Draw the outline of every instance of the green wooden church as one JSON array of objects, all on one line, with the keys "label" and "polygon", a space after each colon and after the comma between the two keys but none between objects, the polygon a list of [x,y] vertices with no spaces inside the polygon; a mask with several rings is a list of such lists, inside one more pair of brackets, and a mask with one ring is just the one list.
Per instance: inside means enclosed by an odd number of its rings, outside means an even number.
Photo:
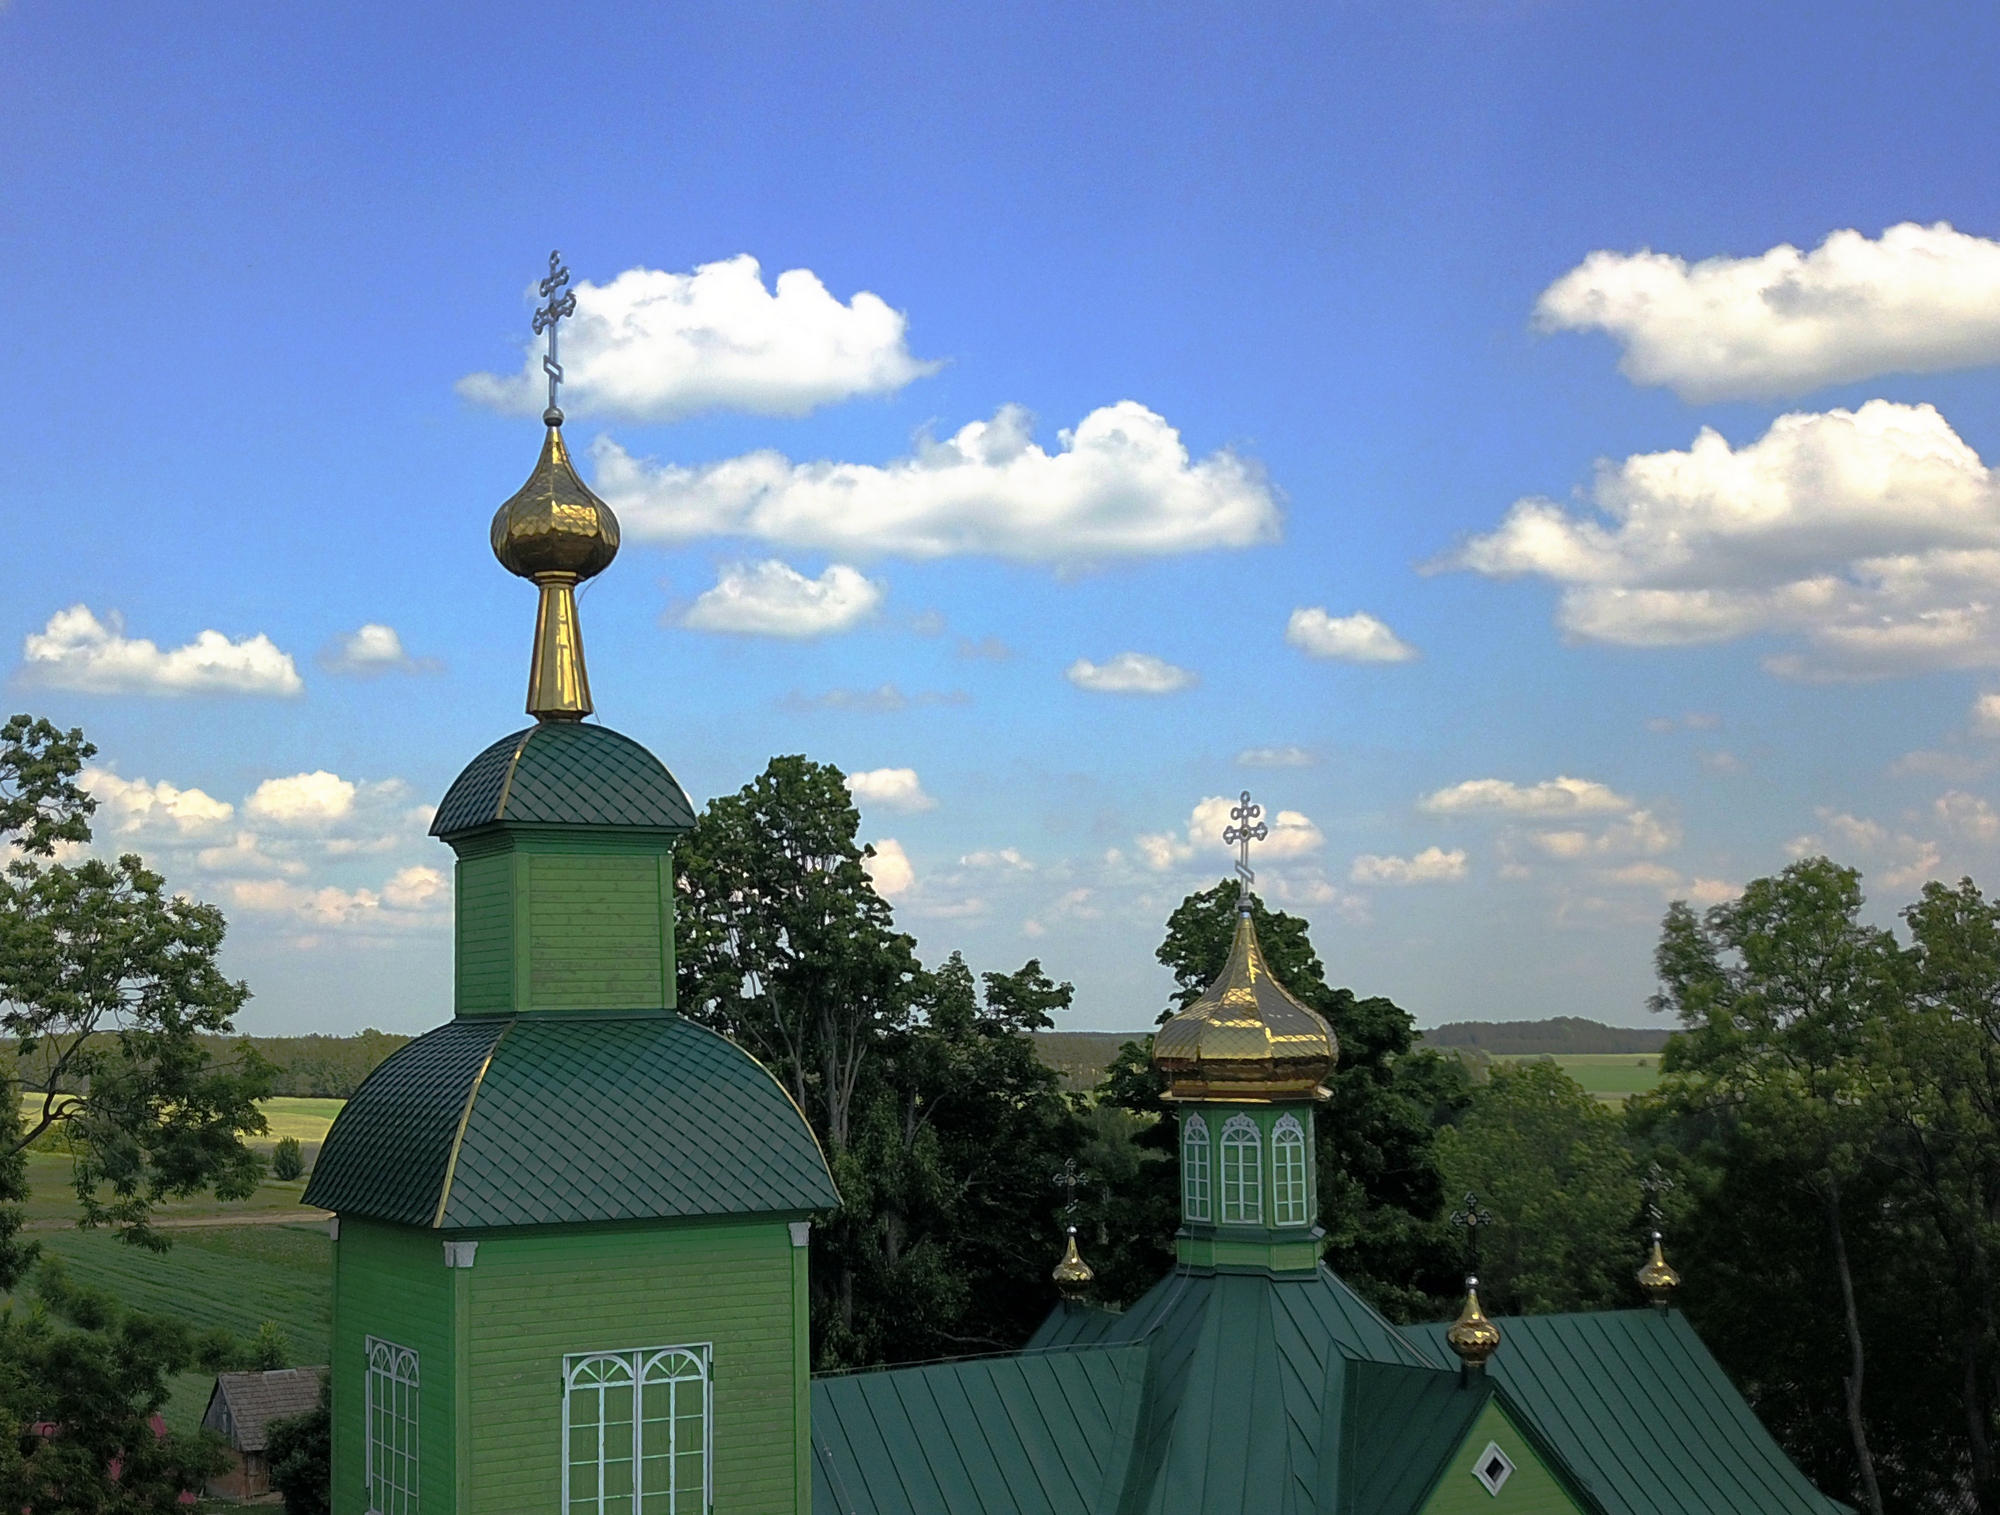
[{"label": "green wooden church", "polygon": [[808,1230],[840,1201],[812,1129],[785,1091],[747,1052],[675,1013],[673,847],[694,816],[673,775],[639,743],[594,723],[573,590],[616,554],[617,522],[571,467],[552,384],[540,461],[492,523],[495,554],[540,590],[527,708],[535,723],[478,753],[442,799],[431,831],[456,853],[455,1014],[382,1064],[346,1106],[327,1139],[304,1199],[334,1212],[333,1515],[1664,1515],[1829,1515],[1840,1508],[1805,1482],[1666,1298],[1676,1280],[1656,1251],[1641,1279],[1661,1302],[1649,1310],[1489,1321],[1472,1290],[1456,1323],[1396,1329],[1321,1263],[1312,1121],[1339,1050],[1327,1025],[1270,976],[1245,912],[1226,969],[1204,997],[1161,1029],[1154,1052],[1178,1111],[1183,1216],[1175,1268],[1129,1310],[1093,1308],[1074,1238],[1055,1275],[1067,1296],[1020,1353],[809,1380]]}]

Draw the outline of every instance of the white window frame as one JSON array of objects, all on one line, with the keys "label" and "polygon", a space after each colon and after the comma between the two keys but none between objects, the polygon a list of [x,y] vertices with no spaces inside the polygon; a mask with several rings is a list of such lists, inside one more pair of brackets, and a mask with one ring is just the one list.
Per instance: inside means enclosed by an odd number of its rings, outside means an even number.
[{"label": "white window frame", "polygon": [[1255,1121],[1239,1113],[1230,1117],[1222,1126],[1220,1164],[1220,1218],[1224,1224],[1261,1225],[1263,1220],[1262,1191],[1262,1137]]},{"label": "white window frame", "polygon": [[1183,1188],[1184,1216],[1188,1221],[1207,1222],[1211,1219],[1210,1137],[1206,1122],[1198,1112],[1188,1112],[1183,1123],[1181,1161]]},{"label": "white window frame", "polygon": [[[562,1515],[707,1515],[713,1504],[713,1347],[709,1342],[572,1354],[565,1355],[562,1424]],[[572,1458],[572,1405],[581,1393],[602,1392],[601,1387],[579,1382],[581,1373],[597,1365],[620,1367],[633,1393],[631,1419],[625,1423],[630,1439],[626,1458],[605,1456],[620,1449],[606,1444],[607,1422],[598,1413],[597,1493],[572,1495],[572,1468],[592,1465]],[[676,1460],[687,1453],[673,1443],[682,1416],[677,1414],[680,1384],[700,1384],[701,1478],[699,1508],[682,1507],[674,1476]],[[628,1459],[632,1466],[631,1494],[607,1496],[604,1491],[604,1467]],[[665,1418],[670,1445],[666,1454],[646,1454],[644,1425]],[[649,1495],[645,1484],[648,1466],[665,1458],[666,1488]],[[664,1390],[669,1400],[666,1416],[648,1416],[647,1387]],[[690,1364],[696,1370],[690,1375],[673,1371]],[[653,1376],[662,1369],[668,1376]]]},{"label": "white window frame", "polygon": [[1274,1122],[1272,1148],[1273,1194],[1273,1224],[1280,1227],[1306,1225],[1308,1217],[1308,1167],[1304,1129],[1296,1116],[1288,1113]]},{"label": "white window frame", "polygon": [[419,1515],[419,1451],[420,1389],[419,1359],[417,1351],[371,1335],[365,1338],[365,1486],[369,1515]]}]

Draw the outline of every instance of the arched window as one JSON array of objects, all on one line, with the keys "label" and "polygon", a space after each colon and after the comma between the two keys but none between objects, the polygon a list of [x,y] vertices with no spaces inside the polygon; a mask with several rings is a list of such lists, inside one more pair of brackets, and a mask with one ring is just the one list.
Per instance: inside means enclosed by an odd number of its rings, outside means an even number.
[{"label": "arched window", "polygon": [[567,1515],[706,1515],[711,1499],[709,1347],[691,1346],[574,1355],[565,1359],[564,1438],[564,1510]]},{"label": "arched window", "polygon": [[365,1342],[368,1364],[365,1388],[366,1456],[364,1472],[369,1510],[380,1515],[418,1515],[418,1359],[415,1351],[369,1335]]},{"label": "arched window", "polygon": [[1246,1116],[1234,1115],[1224,1123],[1221,1138],[1221,1219],[1225,1222],[1257,1224],[1262,1223],[1261,1164],[1261,1140],[1256,1124]]},{"label": "arched window", "polygon": [[1277,1119],[1273,1131],[1274,1223],[1279,1226],[1304,1226],[1307,1222],[1308,1212],[1307,1160],[1304,1132],[1298,1119],[1289,1113]]},{"label": "arched window", "polygon": [[1181,1167],[1183,1183],[1184,1215],[1186,1220],[1205,1222],[1212,1218],[1210,1190],[1210,1141],[1208,1127],[1199,1113],[1189,1112],[1183,1122]]}]

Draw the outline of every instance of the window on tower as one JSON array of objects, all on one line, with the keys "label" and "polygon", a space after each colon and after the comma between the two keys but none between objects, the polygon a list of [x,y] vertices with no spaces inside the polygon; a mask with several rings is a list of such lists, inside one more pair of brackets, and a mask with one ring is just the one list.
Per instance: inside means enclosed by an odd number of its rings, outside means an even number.
[{"label": "window on tower", "polygon": [[1208,1128],[1200,1113],[1188,1112],[1183,1123],[1181,1165],[1184,1199],[1184,1215],[1187,1220],[1206,1222],[1212,1218],[1210,1186],[1210,1141]]},{"label": "window on tower", "polygon": [[1262,1223],[1261,1162],[1261,1139],[1255,1122],[1245,1115],[1233,1115],[1224,1124],[1221,1136],[1221,1218],[1223,1222],[1258,1224]]},{"label": "window on tower", "polygon": [[1295,1115],[1287,1114],[1278,1119],[1273,1128],[1274,1225],[1281,1226],[1302,1226],[1307,1223],[1308,1213],[1307,1158],[1304,1131]]},{"label": "window on tower", "polygon": [[711,1348],[706,1344],[571,1355],[565,1358],[564,1439],[564,1515],[706,1515],[711,1502]]},{"label": "window on tower", "polygon": [[366,1443],[364,1471],[369,1511],[376,1515],[418,1515],[418,1457],[419,1379],[417,1352],[370,1335],[364,1342],[368,1361],[365,1389]]}]

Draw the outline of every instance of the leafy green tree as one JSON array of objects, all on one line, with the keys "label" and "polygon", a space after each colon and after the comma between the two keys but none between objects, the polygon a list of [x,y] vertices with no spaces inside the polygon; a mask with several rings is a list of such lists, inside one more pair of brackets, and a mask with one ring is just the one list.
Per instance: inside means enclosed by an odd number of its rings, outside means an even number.
[{"label": "leafy green tree", "polygon": [[331,1373],[322,1375],[319,1400],[315,1408],[301,1415],[272,1422],[267,1429],[267,1456],[269,1460],[271,1487],[282,1496],[287,1515],[329,1515],[331,1474]]},{"label": "leafy green tree", "polygon": [[[1328,1083],[1332,1096],[1316,1119],[1322,1223],[1329,1235],[1328,1262],[1392,1319],[1431,1317],[1448,1306],[1460,1287],[1441,1233],[1446,1193],[1436,1151],[1436,1128],[1468,1100],[1468,1079],[1460,1065],[1416,1046],[1412,1017],[1386,997],[1361,997],[1329,985],[1303,918],[1270,911],[1256,899],[1253,920],[1270,969],[1296,997],[1327,1019],[1340,1041],[1340,1060]],[[1193,1002],[1223,969],[1236,925],[1237,884],[1226,879],[1212,889],[1192,894],[1172,913],[1157,957],[1174,972],[1177,988],[1169,1014]]]},{"label": "leafy green tree", "polygon": [[1452,1196],[1474,1192],[1494,1223],[1476,1229],[1477,1267],[1487,1308],[1506,1313],[1539,1313],[1612,1308],[1632,1303],[1632,1274],[1637,1262],[1634,1222],[1642,1205],[1633,1158],[1624,1141],[1622,1120],[1549,1059],[1515,1065],[1495,1064],[1459,1124],[1439,1132],[1439,1157]]},{"label": "leafy green tree", "polygon": [[1872,1515],[1884,1511],[1880,1473],[1870,1444],[1866,1393],[1868,1343],[1856,1281],[1856,1239],[1881,1223],[1880,1203],[1871,1203],[1886,1128],[1885,1073],[1895,1060],[1891,1030],[1903,1004],[1905,967],[1891,934],[1861,922],[1860,875],[1822,858],[1811,858],[1748,885],[1740,897],[1698,916],[1682,901],[1669,908],[1656,958],[1661,987],[1653,1006],[1676,1016],[1682,1029],[1663,1054],[1659,1104],[1688,1123],[1713,1130],[1722,1151],[1711,1158],[1741,1171],[1761,1168],[1792,1188],[1816,1223],[1789,1243],[1823,1253],[1836,1285],[1844,1413],[1857,1488]]},{"label": "leafy green tree", "polygon": [[298,1138],[289,1136],[281,1139],[275,1146],[272,1157],[272,1176],[282,1181],[295,1181],[301,1177],[304,1170],[302,1146]]}]

